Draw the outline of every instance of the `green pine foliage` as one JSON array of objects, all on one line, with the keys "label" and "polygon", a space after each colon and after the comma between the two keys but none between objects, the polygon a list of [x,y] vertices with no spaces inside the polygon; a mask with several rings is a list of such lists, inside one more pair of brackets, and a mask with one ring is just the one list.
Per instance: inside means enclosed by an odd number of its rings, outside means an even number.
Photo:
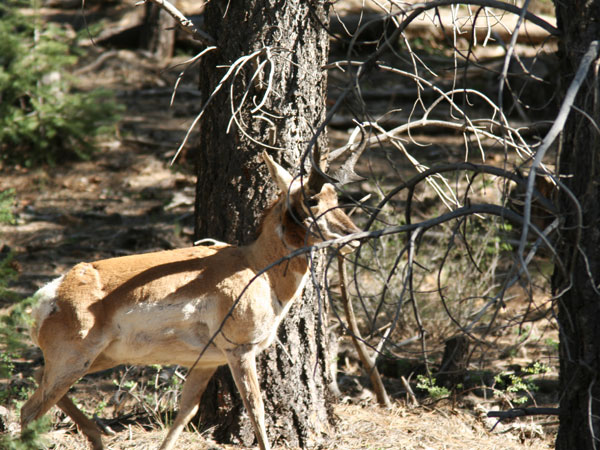
[{"label": "green pine foliage", "polygon": [[[12,350],[22,344],[23,338],[21,333],[17,331],[14,325],[17,316],[8,315],[0,317],[0,377],[10,378],[12,375],[11,369],[12,365],[11,360]],[[11,302],[16,299],[8,288],[10,282],[17,278],[17,273],[12,266],[13,252],[2,252],[0,255],[0,300]],[[14,222],[14,218],[11,211],[15,196],[14,189],[0,191],[0,224],[9,224]],[[0,405],[2,402],[4,392],[0,392]]]},{"label": "green pine foliage", "polygon": [[15,279],[17,274],[11,264],[14,254],[11,252],[6,255],[0,255],[0,298],[10,297],[10,294],[7,288],[9,283]]},{"label": "green pine foliage", "polygon": [[[15,279],[17,275],[11,264],[13,256],[11,251],[7,255],[0,253],[0,299],[9,296],[8,287],[9,282]],[[10,224],[14,222],[14,218],[11,211],[15,198],[15,193],[14,189],[7,189],[9,190],[0,191],[0,224]],[[2,249],[0,245],[0,252]]]},{"label": "green pine foliage", "polygon": [[0,224],[7,223],[9,224],[14,222],[14,218],[11,211],[11,208],[14,202],[15,196],[15,189],[8,189],[6,190],[0,191]]},{"label": "green pine foliage", "polygon": [[[0,378],[12,380],[15,368],[14,361],[18,353],[27,347],[28,343],[26,334],[28,325],[26,312],[33,300],[27,299],[15,304],[8,315],[0,316]],[[10,304],[19,301],[19,297],[9,289],[9,283],[17,278],[17,273],[13,265],[13,251],[6,252],[4,248],[0,248],[0,305]],[[15,195],[14,189],[0,191],[0,224],[10,224],[15,222],[11,209],[14,203]],[[4,389],[0,389],[0,404],[8,404],[11,399],[22,399],[24,395],[23,387],[13,388],[9,382]],[[0,441],[0,449],[13,448],[4,446],[5,442]],[[30,448],[28,447],[15,447],[19,448]]]},{"label": "green pine foliage", "polygon": [[50,417],[43,417],[38,420],[31,423],[18,437],[8,434],[0,438],[0,448],[4,450],[38,450],[44,448],[48,445],[42,435],[50,429]]},{"label": "green pine foliage", "polygon": [[95,138],[118,119],[119,108],[108,91],[77,92],[73,78],[66,70],[78,61],[73,39],[68,37],[66,32],[54,24],[45,24],[37,17],[23,17],[16,6],[23,6],[23,0],[5,0],[0,3],[0,163],[30,166],[47,163],[52,165],[58,162],[74,158],[87,159],[93,150]]}]

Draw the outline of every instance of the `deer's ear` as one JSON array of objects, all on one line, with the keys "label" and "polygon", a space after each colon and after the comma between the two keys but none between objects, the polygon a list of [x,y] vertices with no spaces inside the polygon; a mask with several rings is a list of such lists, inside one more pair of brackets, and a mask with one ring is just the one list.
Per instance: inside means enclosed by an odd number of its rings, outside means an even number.
[{"label": "deer's ear", "polygon": [[280,190],[285,193],[289,191],[293,178],[290,173],[278,164],[268,155],[266,151],[263,151],[262,156],[268,169],[271,176],[276,183]]}]

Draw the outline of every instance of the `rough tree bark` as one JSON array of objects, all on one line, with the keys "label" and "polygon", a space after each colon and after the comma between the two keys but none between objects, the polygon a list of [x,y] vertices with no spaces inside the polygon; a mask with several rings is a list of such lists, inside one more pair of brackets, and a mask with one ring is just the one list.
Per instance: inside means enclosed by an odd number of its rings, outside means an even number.
[{"label": "rough tree bark", "polygon": [[[237,244],[249,243],[262,213],[274,192],[259,154],[265,148],[245,136],[272,147],[267,151],[279,162],[293,173],[298,173],[300,154],[306,150],[315,130],[325,118],[326,72],[320,68],[327,62],[328,37],[321,24],[328,21],[327,2],[295,0],[284,1],[258,0],[235,2],[213,0],[205,6],[205,30],[217,40],[217,50],[208,54],[201,65],[200,87],[204,100],[208,99],[231,64],[243,56],[261,51],[239,71],[233,85],[233,99],[230,83],[226,84],[210,104],[201,121],[197,152],[196,233],[197,238],[209,237]],[[278,341],[259,358],[258,364],[266,414],[268,434],[271,441],[284,441],[292,447],[312,446],[330,426],[332,414],[327,389],[329,381],[326,334],[318,316],[319,306],[314,289],[309,287],[279,329]],[[203,428],[214,427],[214,439],[250,445],[254,442],[254,435],[228,370],[222,367],[209,386],[202,400],[199,421]],[[245,94],[246,101],[237,115],[244,131],[234,122],[229,130],[233,105],[238,105]],[[252,112],[267,91],[270,73],[272,73],[271,90],[260,112]],[[325,135],[318,138],[321,150],[326,148]],[[252,78],[258,69],[263,75]]]},{"label": "rough tree bark", "polygon": [[[560,425],[556,445],[556,449],[594,449],[600,447],[600,297],[598,289],[600,273],[600,131],[596,128],[600,123],[600,81],[598,77],[599,62],[596,58],[574,102],[579,111],[573,108],[566,123],[560,145],[559,172],[562,180],[575,195],[580,203],[583,216],[583,226],[579,237],[575,228],[577,222],[574,205],[563,192],[560,198],[561,211],[566,221],[563,227],[561,256],[573,276],[567,281],[556,272],[553,281],[553,291],[557,294],[568,288],[559,298],[560,353],[560,376],[561,394],[560,407]],[[600,39],[600,0],[578,0],[569,2],[555,1],[558,25],[562,33],[560,48],[562,78],[565,89],[571,81],[583,55],[592,41]]]}]

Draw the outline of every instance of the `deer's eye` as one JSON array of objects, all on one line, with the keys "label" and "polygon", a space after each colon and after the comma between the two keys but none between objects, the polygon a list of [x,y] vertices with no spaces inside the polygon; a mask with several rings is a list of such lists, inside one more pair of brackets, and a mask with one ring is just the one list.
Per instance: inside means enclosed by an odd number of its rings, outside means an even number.
[{"label": "deer's eye", "polygon": [[306,216],[306,213],[302,213],[301,209],[300,209],[296,207],[292,207],[289,211],[294,221],[299,222],[303,220]]}]

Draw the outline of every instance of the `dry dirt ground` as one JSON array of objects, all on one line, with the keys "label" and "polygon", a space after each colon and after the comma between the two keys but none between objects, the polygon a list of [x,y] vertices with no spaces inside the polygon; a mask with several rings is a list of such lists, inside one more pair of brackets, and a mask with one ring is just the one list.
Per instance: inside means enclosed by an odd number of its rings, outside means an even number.
[{"label": "dry dirt ground", "polygon": [[[199,106],[193,91],[194,76],[185,79],[178,103],[168,109],[170,87],[179,70],[169,69],[141,53],[127,50],[114,50],[97,65],[98,58],[107,54],[105,49],[94,48],[79,68],[82,86],[102,85],[116,89],[118,98],[127,108],[114,137],[105,139],[92,160],[34,169],[4,167],[0,172],[0,191],[10,188],[16,189],[16,225],[0,226],[0,247],[5,245],[15,252],[20,276],[11,288],[22,297],[29,296],[40,286],[78,262],[120,255],[189,245],[192,238],[194,179],[184,160],[173,168],[168,164]],[[447,402],[412,407],[403,396],[396,396],[393,408],[386,410],[375,405],[370,395],[349,397],[335,406],[337,424],[323,444],[324,449],[543,449],[553,448],[555,426],[550,419],[532,419],[500,424],[485,417],[486,406],[483,400],[472,401],[467,409]],[[129,424],[112,436],[104,437],[108,449],[157,449],[166,432],[157,426],[149,430],[137,424]],[[85,449],[87,445],[68,420],[54,412],[54,423],[62,421],[61,425],[48,434],[49,449]],[[178,448],[219,449],[235,449],[240,447],[216,444],[193,432],[186,432],[178,442]],[[24,380],[41,364],[39,351],[31,349],[19,359],[17,377]],[[13,403],[4,405],[9,411],[3,420],[11,434],[18,430],[18,412]],[[87,389],[74,387],[74,398],[86,405],[90,399]],[[12,305],[0,299],[0,314],[8,314]],[[0,383],[2,390],[16,381],[3,379]]]},{"label": "dry dirt ground", "polygon": [[[319,447],[324,450],[466,450],[522,450],[526,449],[537,450],[553,448],[553,438],[551,434],[544,433],[540,427],[529,424],[515,424],[489,432],[495,422],[483,419],[481,414],[444,407],[432,409],[417,407],[412,409],[397,403],[388,411],[373,405],[336,405],[337,426]],[[157,448],[166,435],[166,430],[147,431],[138,426],[133,425],[111,437],[105,437],[104,441],[107,449],[122,450],[152,450]],[[50,447],[56,450],[84,450],[88,448],[87,443],[82,436],[69,429],[51,432],[47,435]],[[239,446],[218,444],[194,432],[184,432],[178,441],[178,448],[183,449],[212,450],[239,450]],[[282,450],[290,447],[275,445],[273,450]]]}]

